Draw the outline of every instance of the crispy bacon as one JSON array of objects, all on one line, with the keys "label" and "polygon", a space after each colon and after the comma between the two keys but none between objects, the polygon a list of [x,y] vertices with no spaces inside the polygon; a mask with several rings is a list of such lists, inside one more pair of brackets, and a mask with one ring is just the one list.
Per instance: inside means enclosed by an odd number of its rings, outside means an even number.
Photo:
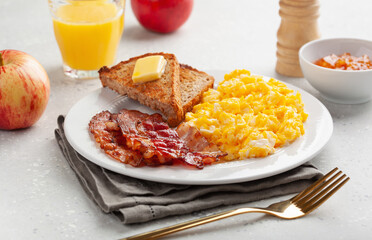
[{"label": "crispy bacon", "polygon": [[190,126],[187,122],[183,122],[175,129],[181,139],[183,140],[187,148],[192,152],[196,152],[200,154],[204,154],[203,160],[204,164],[210,164],[214,162],[218,159],[227,155],[227,153],[221,152],[217,145],[209,142],[200,132],[197,128]]},{"label": "crispy bacon", "polygon": [[189,151],[206,152],[214,153],[220,155],[222,154],[225,155],[227,154],[223,154],[215,144],[208,142],[208,140],[204,137],[202,135],[198,129],[189,125],[187,122],[182,122],[176,129],[176,131],[181,139],[185,142],[186,146],[191,150]]},{"label": "crispy bacon", "polygon": [[180,163],[184,163],[200,169],[204,167],[204,165],[213,163],[224,154],[219,151],[217,147],[212,145],[203,137],[197,129],[193,128],[186,124],[181,126],[176,130],[170,128],[163,120],[161,114],[154,114],[150,115],[134,110],[129,110],[123,109],[117,114],[112,114],[107,111],[102,112],[93,117],[89,125],[89,128],[96,140],[108,155],[122,162],[131,164],[133,166],[140,166],[147,165],[151,166],[162,165],[170,165]]},{"label": "crispy bacon", "polygon": [[129,164],[133,166],[138,166],[142,165],[142,157],[140,153],[132,150],[125,145],[125,139],[122,135],[119,127],[116,121],[117,115],[112,114],[107,111],[103,111],[92,118],[89,124],[89,130],[93,135],[96,141],[105,152],[107,154],[117,160],[124,163]]}]

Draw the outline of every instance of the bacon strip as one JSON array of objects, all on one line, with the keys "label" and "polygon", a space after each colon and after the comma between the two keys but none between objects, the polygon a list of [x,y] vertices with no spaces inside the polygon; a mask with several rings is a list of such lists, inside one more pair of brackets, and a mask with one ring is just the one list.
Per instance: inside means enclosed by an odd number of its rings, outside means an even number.
[{"label": "bacon strip", "polygon": [[132,165],[136,167],[142,165],[142,157],[140,153],[132,150],[125,145],[125,140],[122,135],[119,127],[116,121],[117,114],[116,116],[107,111],[103,111],[92,118],[89,124],[89,130],[93,135],[96,142],[100,144],[100,147],[104,150],[106,154],[123,163]]},{"label": "bacon strip", "polygon": [[175,161],[180,161],[199,168],[203,168],[204,165],[202,156],[190,153],[184,142],[180,139],[176,131],[170,128],[163,120],[160,114],[144,115],[144,114],[134,110],[122,110],[118,115],[118,123],[122,131],[123,136],[127,139],[127,145],[133,149],[141,152],[146,160],[155,156],[159,164],[171,164]]},{"label": "bacon strip", "polygon": [[102,112],[93,117],[89,125],[90,130],[94,135],[96,140],[108,155],[122,162],[131,164],[133,166],[142,166],[147,165],[151,166],[179,164],[186,164],[201,169],[207,164],[210,164],[218,160],[218,158],[225,155],[219,151],[217,147],[212,145],[202,136],[198,130],[187,125],[181,125],[183,126],[176,130],[169,128],[168,124],[164,122],[160,114],[154,114],[150,115],[134,110],[129,110],[123,109],[117,114],[112,114],[107,111]]},{"label": "bacon strip", "polygon": [[200,132],[197,128],[191,126],[186,122],[182,122],[176,129],[176,131],[181,139],[185,142],[186,146],[191,150],[189,151],[205,152],[214,153],[220,155],[227,155],[223,153],[222,153],[216,145],[212,143],[208,142],[208,141]]},{"label": "bacon strip", "polygon": [[195,153],[196,152],[204,156],[203,160],[204,164],[210,164],[223,157],[228,154],[221,152],[217,145],[209,142],[200,132],[197,128],[191,126],[187,123],[183,122],[175,129],[181,139],[183,140],[186,146],[191,151]]}]

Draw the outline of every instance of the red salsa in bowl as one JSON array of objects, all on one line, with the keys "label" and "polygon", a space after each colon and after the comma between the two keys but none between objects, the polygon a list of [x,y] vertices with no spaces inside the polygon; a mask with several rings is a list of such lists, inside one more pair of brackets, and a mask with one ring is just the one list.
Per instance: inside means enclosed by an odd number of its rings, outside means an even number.
[{"label": "red salsa in bowl", "polygon": [[372,63],[367,55],[362,55],[361,57],[357,57],[353,56],[349,53],[345,53],[341,55],[332,54],[324,57],[315,61],[314,64],[318,65],[319,66],[332,69],[347,70],[367,70],[372,69]]}]

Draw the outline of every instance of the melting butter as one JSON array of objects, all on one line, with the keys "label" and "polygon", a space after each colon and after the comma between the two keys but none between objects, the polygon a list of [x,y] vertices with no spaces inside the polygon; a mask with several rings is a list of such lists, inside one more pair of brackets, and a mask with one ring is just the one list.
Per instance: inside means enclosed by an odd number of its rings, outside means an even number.
[{"label": "melting butter", "polygon": [[134,83],[143,83],[159,79],[162,75],[164,73],[167,62],[163,56],[159,55],[152,55],[154,56],[150,56],[138,59],[136,62],[132,76],[132,79]]}]

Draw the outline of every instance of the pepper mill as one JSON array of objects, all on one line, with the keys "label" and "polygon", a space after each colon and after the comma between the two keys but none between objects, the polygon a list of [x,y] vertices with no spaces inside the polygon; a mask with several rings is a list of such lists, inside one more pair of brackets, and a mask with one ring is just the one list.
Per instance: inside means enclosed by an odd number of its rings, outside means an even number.
[{"label": "pepper mill", "polygon": [[280,0],[279,4],[280,6],[279,14],[281,18],[281,23],[277,33],[277,56],[276,71],[280,74],[292,77],[303,77],[299,62],[299,58],[298,53],[300,48],[306,43],[321,37],[318,30],[317,19],[319,16],[319,4],[318,0]]}]

